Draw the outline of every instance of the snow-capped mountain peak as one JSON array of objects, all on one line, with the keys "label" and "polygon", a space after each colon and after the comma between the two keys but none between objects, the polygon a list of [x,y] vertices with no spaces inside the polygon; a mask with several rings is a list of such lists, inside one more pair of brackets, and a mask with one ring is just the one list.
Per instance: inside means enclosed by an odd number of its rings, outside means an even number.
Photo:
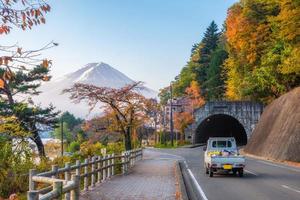
[{"label": "snow-capped mountain peak", "polygon": [[[34,98],[35,102],[43,105],[47,105],[51,103],[60,110],[64,111],[68,111],[80,117],[86,117],[89,112],[89,107],[84,103],[80,103],[75,106],[68,97],[68,94],[61,94],[64,89],[69,88],[76,83],[83,83],[95,85],[99,87],[104,87],[119,88],[132,83],[135,82],[124,74],[105,63],[100,62],[98,63],[91,63],[87,64],[83,67],[76,71],[59,78],[51,80],[51,81],[44,84],[39,88],[42,93],[38,96]],[[158,93],[148,88],[144,87],[139,92],[143,95],[148,98],[156,98]]]},{"label": "snow-capped mountain peak", "polygon": [[100,63],[92,63],[87,65],[84,72],[81,73],[73,82],[78,83],[76,82],[83,83],[92,84],[97,86],[101,86],[118,88],[128,84],[135,82],[122,73],[108,65],[108,64],[102,62]]}]

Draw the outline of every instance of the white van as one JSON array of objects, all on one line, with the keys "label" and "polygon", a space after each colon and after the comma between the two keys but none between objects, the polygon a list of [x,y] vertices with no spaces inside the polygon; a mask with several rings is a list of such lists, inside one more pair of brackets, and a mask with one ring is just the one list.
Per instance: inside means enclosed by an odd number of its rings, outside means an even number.
[{"label": "white van", "polygon": [[239,154],[235,139],[236,138],[230,137],[212,137],[208,139],[206,148],[205,146],[204,149],[205,153],[204,158],[204,166],[206,170],[206,174],[209,174],[210,177],[213,177],[214,173],[223,172],[238,174],[241,178],[243,175],[243,170],[245,166],[245,157],[240,155]]}]

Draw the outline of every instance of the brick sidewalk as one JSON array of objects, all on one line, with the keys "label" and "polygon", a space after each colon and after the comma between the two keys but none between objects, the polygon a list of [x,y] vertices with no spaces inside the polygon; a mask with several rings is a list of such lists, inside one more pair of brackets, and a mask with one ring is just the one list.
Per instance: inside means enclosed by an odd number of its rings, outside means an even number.
[{"label": "brick sidewalk", "polygon": [[116,176],[109,180],[97,186],[92,190],[87,193],[82,195],[80,199],[95,200],[171,200],[175,199],[176,188],[175,163],[173,160],[159,159],[160,153],[150,152],[146,150],[144,152],[144,160],[138,161],[131,171],[128,175],[124,175]]}]

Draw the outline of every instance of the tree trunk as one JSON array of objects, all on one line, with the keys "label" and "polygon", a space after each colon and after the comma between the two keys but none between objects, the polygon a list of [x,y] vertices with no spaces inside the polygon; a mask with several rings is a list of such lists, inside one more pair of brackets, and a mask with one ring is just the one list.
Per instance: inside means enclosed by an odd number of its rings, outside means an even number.
[{"label": "tree trunk", "polygon": [[125,150],[127,151],[132,149],[131,139],[131,135],[130,128],[128,128],[127,127],[126,132],[124,136],[125,136]]},{"label": "tree trunk", "polygon": [[35,143],[37,147],[40,159],[44,158],[46,157],[45,153],[44,146],[40,137],[37,130],[33,130],[35,131],[32,131],[33,136],[32,139]]}]

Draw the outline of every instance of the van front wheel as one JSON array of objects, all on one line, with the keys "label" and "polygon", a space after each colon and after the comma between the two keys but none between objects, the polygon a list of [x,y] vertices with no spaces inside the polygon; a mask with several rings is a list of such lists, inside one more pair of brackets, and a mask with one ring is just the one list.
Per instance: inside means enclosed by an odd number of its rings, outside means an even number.
[{"label": "van front wheel", "polygon": [[213,177],[213,171],[210,167],[209,172],[209,177]]}]

